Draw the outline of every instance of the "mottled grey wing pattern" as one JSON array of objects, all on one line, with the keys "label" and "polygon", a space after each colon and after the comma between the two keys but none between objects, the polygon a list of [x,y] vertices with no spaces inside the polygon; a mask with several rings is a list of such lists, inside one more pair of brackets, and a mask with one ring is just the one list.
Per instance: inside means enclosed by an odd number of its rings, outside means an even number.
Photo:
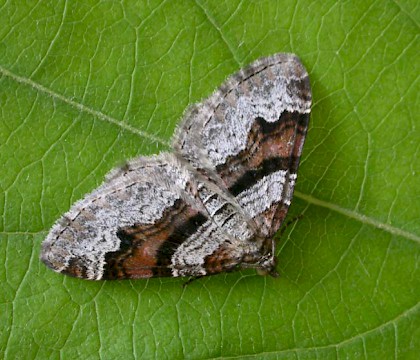
[{"label": "mottled grey wing pattern", "polygon": [[68,275],[95,280],[119,278],[132,278],[171,275],[166,258],[178,244],[180,232],[184,232],[185,223],[190,224],[189,232],[208,221],[205,209],[192,198],[187,188],[191,175],[183,170],[172,154],[162,154],[157,156],[139,158],[130,162],[122,169],[116,169],[109,174],[104,184],[75,204],[53,227],[43,244],[42,259],[48,266],[57,271]]},{"label": "mottled grey wing pattern", "polygon": [[[206,188],[196,178],[173,154],[164,153],[153,157],[141,157],[127,163],[123,168],[114,170],[108,175],[104,184],[75,204],[53,227],[43,244],[41,258],[46,265],[58,272],[76,277],[94,280],[147,278],[157,276],[201,276],[232,269],[242,261],[243,253],[241,243],[254,236],[246,221],[236,213],[235,209],[215,194],[204,203],[198,200],[198,193],[204,194]],[[229,251],[229,256],[215,261],[211,258],[213,254]],[[227,231],[223,226],[230,226]]]},{"label": "mottled grey wing pattern", "polygon": [[230,77],[212,96],[189,109],[175,136],[174,143],[175,152],[227,193],[243,212],[245,216],[254,220],[258,236],[271,238],[278,229],[286,215],[292,196],[300,157],[308,125],[311,103],[311,94],[308,74],[298,58],[292,54],[277,54],[271,57],[260,59],[247,68]]},{"label": "mottled grey wing pattern", "polygon": [[93,280],[146,278],[156,276],[202,276],[245,267],[257,268],[265,273],[275,274],[275,260],[273,235],[285,217],[291,200],[300,156],[308,124],[311,101],[308,75],[296,56],[289,54],[279,54],[260,60],[229,78],[213,95],[188,111],[174,138],[174,153],[134,159],[122,168],[112,171],[101,186],[75,204],[53,227],[43,244],[41,258],[48,267],[64,274]]}]

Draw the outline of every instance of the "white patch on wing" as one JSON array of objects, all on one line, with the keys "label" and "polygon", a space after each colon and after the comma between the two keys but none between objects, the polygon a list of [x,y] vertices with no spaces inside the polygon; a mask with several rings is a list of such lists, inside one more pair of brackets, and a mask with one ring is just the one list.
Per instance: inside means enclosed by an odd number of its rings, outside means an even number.
[{"label": "white patch on wing", "polygon": [[[236,103],[226,109],[221,120],[216,114],[210,118],[203,130],[202,138],[204,147],[207,151],[209,157],[215,166],[225,163],[228,157],[234,155],[245,149],[249,132],[256,118],[260,117],[269,122],[277,122],[284,111],[304,113],[310,111],[310,103],[308,107],[306,100],[304,102],[299,95],[290,91],[289,85],[290,79],[282,78],[277,79],[265,85],[263,92],[260,87],[252,87],[247,95],[238,96]],[[272,88],[268,91],[273,96],[267,96],[267,86]]]},{"label": "white patch on wing", "polygon": [[262,178],[262,179],[246,190],[240,193],[236,198],[239,204],[243,207],[244,211],[252,217],[255,217],[270,207],[274,203],[280,201],[282,196],[284,186],[286,182],[286,176],[289,171],[280,170]]}]

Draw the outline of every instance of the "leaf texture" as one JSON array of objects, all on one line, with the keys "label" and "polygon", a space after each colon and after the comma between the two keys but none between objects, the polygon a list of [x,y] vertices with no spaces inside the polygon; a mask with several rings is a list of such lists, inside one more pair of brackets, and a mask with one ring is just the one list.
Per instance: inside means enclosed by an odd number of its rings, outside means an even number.
[{"label": "leaf texture", "polygon": [[[0,3],[0,191],[0,282],[0,357],[7,359],[108,359],[155,358],[159,359],[248,358],[268,359],[415,358],[420,351],[420,187],[419,64],[418,60],[420,9],[417,1],[300,2],[274,1],[154,1],[128,2],[101,1],[7,2]],[[132,157],[167,150],[170,138],[186,107],[209,95],[228,75],[257,58],[279,52],[298,53],[310,75],[315,102],[290,217],[304,215],[278,238],[279,279],[257,276],[253,270],[200,279],[184,287],[180,279],[153,279],[146,281],[91,282],[64,277],[53,273],[38,261],[40,245],[51,225],[72,203],[101,183],[106,172]]]}]

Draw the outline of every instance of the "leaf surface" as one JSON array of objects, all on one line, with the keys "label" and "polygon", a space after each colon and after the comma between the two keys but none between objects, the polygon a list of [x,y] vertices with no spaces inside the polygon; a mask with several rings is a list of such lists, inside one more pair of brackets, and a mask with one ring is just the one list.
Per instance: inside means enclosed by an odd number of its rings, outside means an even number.
[{"label": "leaf surface", "polygon": [[[415,359],[420,351],[420,190],[419,61],[419,3],[414,1],[370,1],[347,2],[325,1],[153,1],[129,2],[99,1],[69,2],[3,2],[0,6],[0,189],[0,284],[0,357],[7,359],[166,358],[170,359],[237,358],[279,359],[392,358]],[[108,171],[128,158],[167,150],[173,132],[187,106],[209,95],[226,77],[257,58],[279,52],[298,53],[310,73],[314,102],[310,128],[303,154],[295,196],[288,219],[301,215],[278,240],[279,279],[258,276],[251,270],[200,279],[183,288],[183,279],[156,279],[133,281],[87,282],[55,274],[38,261],[40,245],[52,224],[72,203],[99,185]]]}]

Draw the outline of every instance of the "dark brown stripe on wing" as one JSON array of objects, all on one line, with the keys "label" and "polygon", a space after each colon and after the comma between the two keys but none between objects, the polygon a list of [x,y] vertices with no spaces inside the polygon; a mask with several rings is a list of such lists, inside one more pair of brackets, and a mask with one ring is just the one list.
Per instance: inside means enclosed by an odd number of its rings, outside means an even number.
[{"label": "dark brown stripe on wing", "polygon": [[160,247],[157,254],[157,266],[153,270],[154,276],[171,276],[171,269],[168,267],[171,263],[172,256],[180,245],[187,239],[197,231],[199,227],[205,223],[209,219],[203,214],[198,211],[195,215],[189,216],[186,214],[180,218],[174,219],[175,224],[174,224],[172,233]]},{"label": "dark brown stripe on wing", "polygon": [[229,191],[235,196],[245,190],[254,185],[264,177],[272,173],[281,169],[287,169],[290,161],[290,159],[288,158],[272,157],[274,158],[264,159],[259,168],[246,171],[230,188],[229,186]]},{"label": "dark brown stripe on wing", "polygon": [[268,122],[261,118],[256,118],[248,135],[247,144],[244,150],[233,156],[228,157],[225,164],[218,165],[216,169],[231,192],[236,195],[256,183],[264,177],[278,170],[290,170],[293,174],[297,169],[298,159],[291,159],[295,156],[301,156],[295,152],[294,145],[296,138],[300,138],[305,137],[309,115],[296,112],[290,112],[284,111],[278,121],[274,122]]},{"label": "dark brown stripe on wing", "polygon": [[[274,203],[267,209],[262,212],[258,217],[254,218],[258,226],[261,231],[261,235],[270,238],[275,234],[283,222],[287,214],[290,203],[292,199],[294,185],[295,181],[286,181],[283,188],[283,192],[279,198],[279,201]],[[299,164],[301,153],[305,139],[309,118],[309,114],[302,117],[294,140],[293,147],[291,150],[290,162],[288,166],[290,173],[296,174]],[[285,202],[286,198],[288,202]]]},{"label": "dark brown stripe on wing", "polygon": [[160,250],[163,245],[168,241],[173,243],[175,238],[177,243],[170,245],[174,247],[179,246],[190,234],[183,238],[179,236],[185,227],[185,223],[192,224],[198,223],[203,215],[197,210],[193,208],[182,200],[178,198],[174,205],[164,210],[161,218],[153,224],[147,224],[135,225],[118,229],[117,235],[120,240],[120,250],[113,252],[106,253],[103,279],[115,279],[146,278],[154,276],[170,276],[170,269],[161,265]]}]

